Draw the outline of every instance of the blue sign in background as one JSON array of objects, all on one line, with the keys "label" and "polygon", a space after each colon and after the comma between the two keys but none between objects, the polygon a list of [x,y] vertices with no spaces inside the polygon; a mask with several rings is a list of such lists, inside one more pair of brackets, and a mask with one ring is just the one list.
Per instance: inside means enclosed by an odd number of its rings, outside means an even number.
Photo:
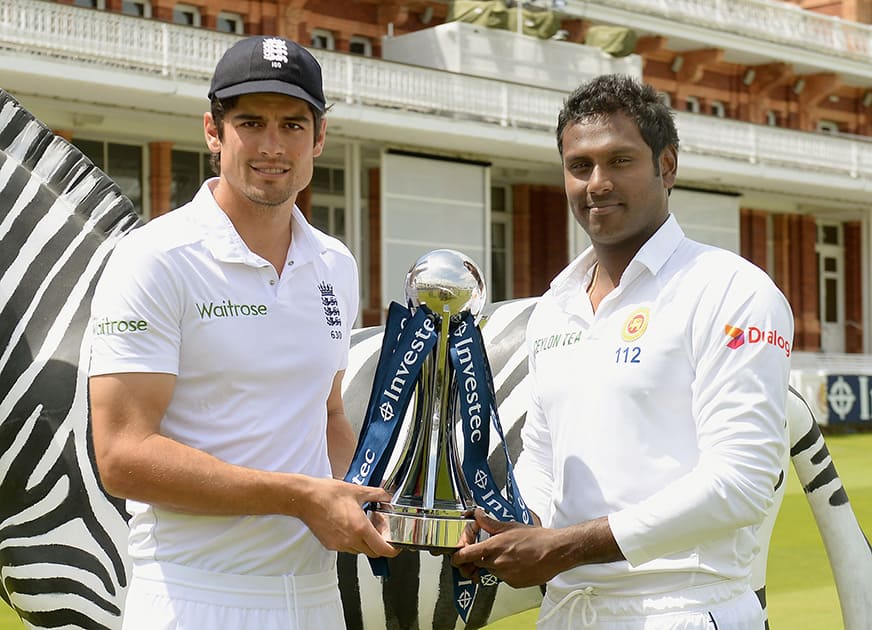
[{"label": "blue sign in background", "polygon": [[826,387],[827,417],[827,424],[872,423],[872,380],[872,375],[827,375]]}]

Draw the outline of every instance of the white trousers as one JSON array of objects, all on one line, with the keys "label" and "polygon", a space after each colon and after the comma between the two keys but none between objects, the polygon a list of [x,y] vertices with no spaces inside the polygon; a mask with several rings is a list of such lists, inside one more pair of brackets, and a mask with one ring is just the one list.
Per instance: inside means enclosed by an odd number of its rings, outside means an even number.
[{"label": "white trousers", "polygon": [[336,571],[313,575],[295,576],[260,576],[219,574],[168,563],[134,564],[133,574],[124,609],[122,630],[322,630],[345,629],[345,624]]},{"label": "white trousers", "polygon": [[549,587],[541,607],[537,630],[593,629],[598,630],[763,630],[765,626],[763,610],[757,597],[743,581],[726,581],[675,592],[633,597],[618,597],[598,594],[590,587],[568,592],[554,592]]}]

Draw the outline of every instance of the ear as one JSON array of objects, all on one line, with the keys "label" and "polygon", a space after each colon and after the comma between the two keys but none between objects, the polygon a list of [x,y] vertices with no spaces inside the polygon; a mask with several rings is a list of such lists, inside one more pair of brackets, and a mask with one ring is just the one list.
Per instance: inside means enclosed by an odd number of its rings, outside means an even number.
[{"label": "ear", "polygon": [[677,176],[677,169],[678,161],[677,150],[673,145],[669,145],[660,153],[659,162],[661,177],[663,181],[664,188],[670,189],[674,186]]},{"label": "ear", "polygon": [[323,151],[326,139],[327,120],[326,115],[322,117],[320,129],[317,132],[315,139],[315,144],[313,150],[313,157],[319,157]]},{"label": "ear", "polygon": [[213,119],[211,112],[206,112],[204,115],[204,133],[207,147],[211,153],[220,153],[221,149],[221,140],[220,140],[217,127]]}]

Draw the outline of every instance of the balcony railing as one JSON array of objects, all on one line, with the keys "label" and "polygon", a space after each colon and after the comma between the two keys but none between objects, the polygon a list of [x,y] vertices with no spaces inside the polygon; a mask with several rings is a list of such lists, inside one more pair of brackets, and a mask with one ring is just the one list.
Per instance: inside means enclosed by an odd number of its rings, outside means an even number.
[{"label": "balcony railing", "polygon": [[758,41],[775,43],[858,61],[872,61],[872,26],[844,20],[814,12],[800,9],[797,5],[773,0],[568,0],[565,13],[588,19],[596,19],[598,10],[616,10],[662,18],[676,24],[692,25],[747,37]]},{"label": "balcony railing", "polygon": [[872,142],[863,138],[849,138],[821,133],[810,133],[746,123],[712,116],[684,113],[678,113],[677,119],[682,151],[745,161],[754,164],[799,168],[804,171],[835,174],[852,178],[872,179]]},{"label": "balcony railing", "polygon": [[[72,63],[91,64],[147,75],[206,84],[220,55],[238,36],[36,0],[0,0],[0,55],[3,49]],[[324,66],[325,88],[328,98],[352,104],[402,111],[421,112],[448,120],[462,118],[485,124],[525,128],[551,135],[565,96],[563,92],[322,50],[312,51]],[[768,164],[853,178],[872,179],[872,143],[860,139],[794,131],[681,112],[677,117],[684,151],[756,164]],[[706,3],[687,0],[668,0],[698,6]],[[748,0],[729,0],[731,4],[753,4]]]}]

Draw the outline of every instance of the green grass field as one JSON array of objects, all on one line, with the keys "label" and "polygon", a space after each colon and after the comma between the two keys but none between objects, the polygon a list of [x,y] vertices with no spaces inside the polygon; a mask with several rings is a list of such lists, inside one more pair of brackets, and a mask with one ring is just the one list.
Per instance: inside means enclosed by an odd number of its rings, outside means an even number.
[{"label": "green grass field", "polygon": [[[837,593],[822,541],[799,483],[791,470],[784,500],[774,531],[770,548],[767,585],[770,625],[773,630],[812,628],[816,630],[838,630],[843,628]],[[872,434],[843,436],[827,436],[827,443],[846,488],[854,510],[867,536],[872,536]],[[526,630],[534,628],[537,611],[533,610],[491,624],[486,630]],[[23,626],[11,609],[0,602],[0,630],[20,630]]]}]

